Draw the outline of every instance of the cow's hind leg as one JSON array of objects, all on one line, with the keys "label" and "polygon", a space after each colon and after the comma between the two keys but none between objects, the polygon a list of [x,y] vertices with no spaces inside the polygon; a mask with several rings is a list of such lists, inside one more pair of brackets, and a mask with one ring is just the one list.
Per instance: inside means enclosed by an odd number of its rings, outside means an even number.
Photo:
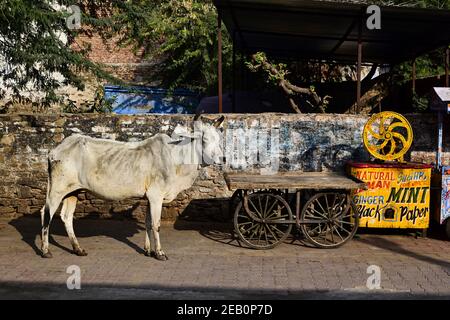
[{"label": "cow's hind leg", "polygon": [[158,196],[152,196],[148,194],[147,195],[150,205],[151,224],[151,228],[155,243],[155,255],[156,259],[164,261],[169,259],[168,258],[162,249],[161,246],[159,235],[161,217],[162,203],[162,198]]},{"label": "cow's hind leg", "polygon": [[46,202],[45,206],[41,209],[41,216],[42,232],[41,236],[42,242],[41,249],[42,253],[42,257],[47,258],[52,258],[52,255],[48,248],[49,246],[49,231],[51,222],[54,215],[60,204],[62,197],[56,194],[49,193]]},{"label": "cow's hind leg", "polygon": [[87,252],[81,248],[75,235],[73,227],[73,215],[76,208],[77,200],[77,196],[69,196],[63,200],[63,204],[61,212],[61,218],[64,223],[69,239],[73,248],[73,253],[79,256],[86,256]]}]

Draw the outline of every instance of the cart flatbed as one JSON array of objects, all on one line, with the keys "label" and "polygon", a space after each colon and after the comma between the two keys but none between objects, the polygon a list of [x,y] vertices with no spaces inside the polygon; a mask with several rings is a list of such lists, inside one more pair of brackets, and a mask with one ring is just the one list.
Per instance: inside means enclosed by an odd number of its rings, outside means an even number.
[{"label": "cart flatbed", "polygon": [[351,190],[358,189],[365,189],[367,188],[365,183],[336,172],[303,172],[295,173],[280,173],[272,175],[263,175],[243,173],[224,173],[225,180],[229,189],[233,191],[241,189],[241,190],[260,189],[299,189],[297,190],[312,189],[320,190],[327,189]]}]

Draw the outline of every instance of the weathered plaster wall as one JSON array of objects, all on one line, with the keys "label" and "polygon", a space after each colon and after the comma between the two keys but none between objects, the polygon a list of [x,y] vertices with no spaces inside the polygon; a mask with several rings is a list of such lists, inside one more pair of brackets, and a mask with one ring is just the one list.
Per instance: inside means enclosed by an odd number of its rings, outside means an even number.
[{"label": "weathered plaster wall", "polygon": [[[49,151],[66,137],[74,133],[123,141],[141,140],[160,132],[170,134],[178,123],[189,124],[191,117],[180,115],[155,115],[129,116],[84,114],[68,115],[51,115],[19,114],[17,115],[0,115],[0,215],[38,214],[44,202],[47,182],[46,156]],[[346,161],[351,159],[362,160],[368,159],[362,144],[361,133],[367,118],[363,116],[339,115],[321,115],[253,114],[251,115],[227,115],[224,127],[224,135],[226,143],[227,170],[246,170],[256,171],[273,165],[278,166],[281,171],[319,171],[342,170]],[[209,167],[202,170],[199,177],[193,187],[179,195],[177,199],[163,208],[163,219],[174,219],[180,216],[204,220],[222,219],[228,213],[227,198],[232,194],[227,189],[219,167]],[[145,199],[135,199],[118,202],[105,201],[83,192],[78,196],[80,201],[77,206],[76,216],[123,217],[133,217],[141,219],[148,208]],[[434,115],[408,116],[414,128],[415,139],[409,159],[423,161],[428,163],[434,161],[437,136],[436,119]],[[256,150],[274,150],[277,156],[262,158]],[[262,162],[246,166],[253,159]],[[270,137],[275,140],[266,139],[264,132]],[[278,146],[272,141],[280,141]],[[245,147],[236,147],[239,143]],[[449,143],[446,138],[446,149]]]}]

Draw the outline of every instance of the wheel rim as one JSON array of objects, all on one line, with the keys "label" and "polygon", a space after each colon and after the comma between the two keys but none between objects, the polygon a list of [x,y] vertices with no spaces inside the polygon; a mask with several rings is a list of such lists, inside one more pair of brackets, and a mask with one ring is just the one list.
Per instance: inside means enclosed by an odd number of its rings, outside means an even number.
[{"label": "wheel rim", "polygon": [[358,227],[358,215],[350,199],[346,194],[336,193],[321,193],[313,196],[306,204],[301,213],[301,220],[308,220],[308,223],[301,224],[301,229],[306,238],[313,244],[318,247],[327,248],[337,247],[345,243],[353,237]]},{"label": "wheel rim", "polygon": [[292,224],[286,223],[278,223],[285,221],[292,221],[292,213],[289,206],[283,198],[278,195],[270,193],[252,193],[247,198],[249,210],[259,219],[265,222],[258,222],[253,219],[245,209],[241,201],[236,209],[234,222],[235,230],[242,241],[247,245],[256,249],[267,249],[272,248],[285,240],[291,232]]}]

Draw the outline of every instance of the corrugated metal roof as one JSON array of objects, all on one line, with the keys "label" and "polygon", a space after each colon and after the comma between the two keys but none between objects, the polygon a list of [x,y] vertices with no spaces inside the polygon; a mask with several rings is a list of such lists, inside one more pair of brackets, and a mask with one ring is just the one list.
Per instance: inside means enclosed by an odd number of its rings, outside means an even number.
[{"label": "corrugated metal roof", "polygon": [[328,1],[276,0],[214,0],[215,5],[220,9],[225,24],[231,35],[235,37],[237,48],[248,53],[264,51],[273,56],[300,58],[311,58],[350,62],[356,61],[358,38],[363,42],[363,62],[394,63],[410,59],[427,51],[450,44],[450,10],[444,10],[397,7],[381,7],[381,30],[369,30],[366,26],[367,15],[366,10],[367,5],[344,2]]}]

